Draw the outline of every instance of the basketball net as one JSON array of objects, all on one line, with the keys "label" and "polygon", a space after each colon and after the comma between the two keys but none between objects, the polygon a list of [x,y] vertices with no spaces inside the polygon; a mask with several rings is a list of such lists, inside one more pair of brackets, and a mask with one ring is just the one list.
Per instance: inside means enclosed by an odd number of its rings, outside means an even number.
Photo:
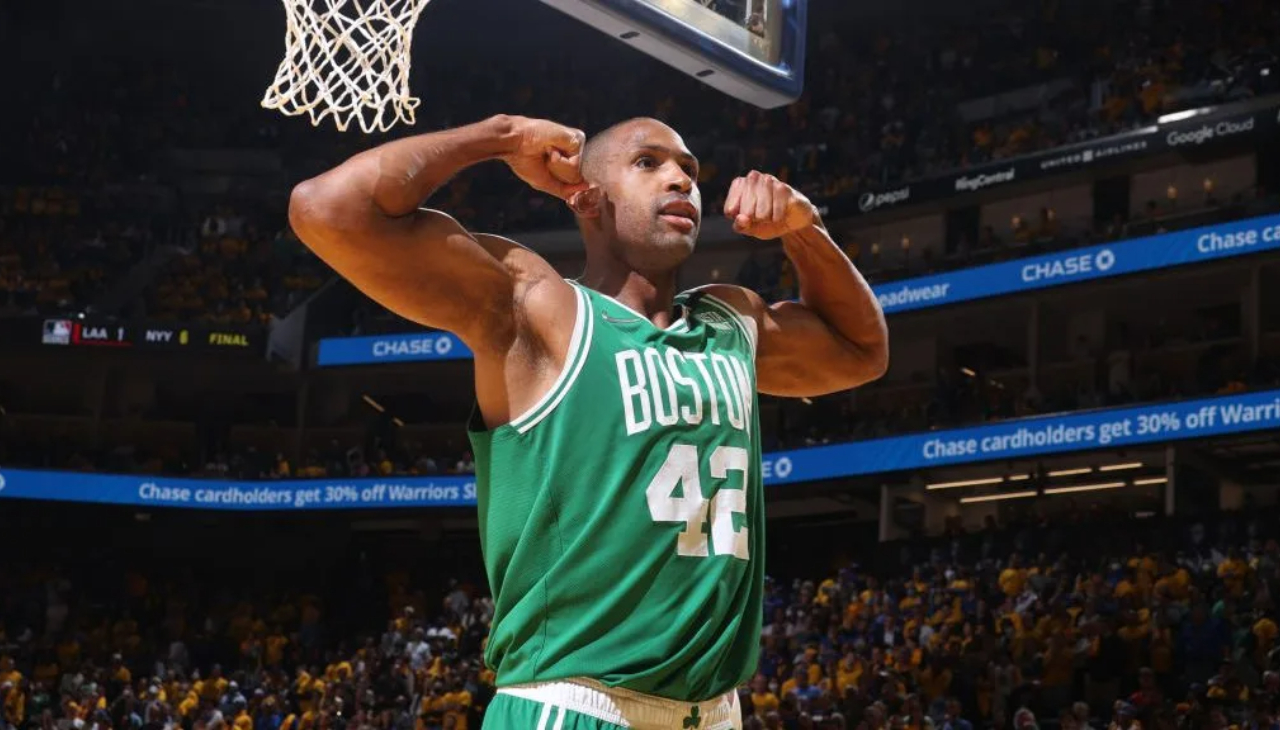
[{"label": "basketball net", "polygon": [[409,93],[410,51],[414,25],[428,0],[283,0],[287,18],[286,51],[273,82],[263,97],[262,106],[291,116],[307,114],[315,127],[330,116],[339,131],[345,131],[354,119],[365,133],[386,132],[398,122],[413,125],[420,100]]}]

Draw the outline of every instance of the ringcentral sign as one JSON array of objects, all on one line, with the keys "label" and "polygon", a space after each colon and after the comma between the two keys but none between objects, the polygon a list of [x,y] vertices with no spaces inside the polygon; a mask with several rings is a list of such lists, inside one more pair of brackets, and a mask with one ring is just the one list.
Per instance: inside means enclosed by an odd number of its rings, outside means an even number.
[{"label": "ringcentral sign", "polygon": [[1088,169],[1099,169],[1103,166],[1175,150],[1207,150],[1216,145],[1262,137],[1280,132],[1280,95],[1213,108],[1197,110],[1177,115],[1163,122],[1132,130],[1121,134],[913,181],[908,184],[821,201],[825,216],[832,218],[866,215],[922,203],[939,202],[949,205],[961,194],[977,193],[997,185],[1012,185],[1040,180],[1059,174]]},{"label": "ringcentral sign", "polygon": [[987,174],[980,174],[970,177],[961,177],[956,179],[954,189],[958,192],[974,192],[998,184],[1010,182],[1016,179],[1016,168],[1011,167],[1003,171]]}]

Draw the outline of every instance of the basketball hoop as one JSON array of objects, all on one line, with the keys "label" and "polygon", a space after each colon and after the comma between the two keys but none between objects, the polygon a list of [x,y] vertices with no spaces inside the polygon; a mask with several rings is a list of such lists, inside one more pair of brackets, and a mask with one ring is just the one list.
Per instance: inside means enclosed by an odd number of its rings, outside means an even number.
[{"label": "basketball hoop", "polygon": [[291,116],[307,114],[315,127],[330,115],[339,131],[345,131],[354,119],[365,133],[386,132],[398,122],[413,125],[420,100],[409,93],[410,51],[413,31],[418,17],[429,0],[283,0],[287,18],[286,51],[273,82],[263,97],[262,106]]}]

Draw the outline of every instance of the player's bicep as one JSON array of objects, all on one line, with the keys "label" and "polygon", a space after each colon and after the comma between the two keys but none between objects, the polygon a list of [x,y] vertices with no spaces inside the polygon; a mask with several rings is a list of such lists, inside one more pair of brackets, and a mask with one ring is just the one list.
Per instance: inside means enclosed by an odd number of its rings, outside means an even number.
[{"label": "player's bicep", "polygon": [[469,232],[449,215],[433,210],[420,210],[411,215],[395,218],[377,217],[360,219],[357,225],[343,225],[341,217],[318,212],[299,211],[291,205],[291,220],[300,238],[325,262],[369,297],[400,316],[423,325],[454,332],[471,346],[488,349],[489,340],[510,337],[516,281],[505,260],[520,246],[504,239]]},{"label": "player's bicep", "polygon": [[760,392],[781,397],[815,397],[854,388],[879,376],[871,360],[859,347],[836,332],[817,314],[801,303],[786,301],[761,307],[760,339],[757,357],[758,388]]}]

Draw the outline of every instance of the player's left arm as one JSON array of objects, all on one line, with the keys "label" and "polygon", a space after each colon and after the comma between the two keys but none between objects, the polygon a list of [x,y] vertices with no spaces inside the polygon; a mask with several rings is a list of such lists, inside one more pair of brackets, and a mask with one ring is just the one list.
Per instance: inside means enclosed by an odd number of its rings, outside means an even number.
[{"label": "player's left arm", "polygon": [[738,233],[763,240],[779,239],[796,272],[800,291],[799,302],[787,301],[766,305],[757,293],[738,288],[735,306],[744,306],[758,321],[757,372],[759,392],[788,397],[817,396],[850,389],[882,377],[888,366],[888,334],[883,312],[868,283],[828,233],[816,208],[804,195],[774,177],[754,172],[734,181],[727,197],[724,211]]}]

